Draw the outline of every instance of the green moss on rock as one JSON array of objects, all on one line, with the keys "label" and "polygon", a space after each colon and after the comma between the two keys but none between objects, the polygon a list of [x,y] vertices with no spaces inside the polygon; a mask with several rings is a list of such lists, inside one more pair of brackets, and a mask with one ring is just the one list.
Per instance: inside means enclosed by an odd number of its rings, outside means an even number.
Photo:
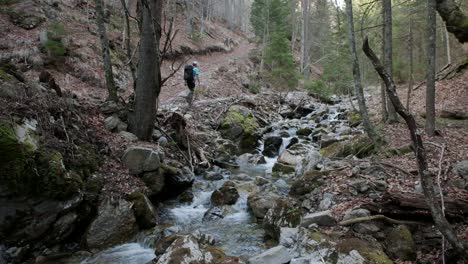
[{"label": "green moss on rock", "polygon": [[299,136],[307,136],[311,134],[312,133],[312,129],[308,128],[301,128],[297,130],[296,133]]},{"label": "green moss on rock", "polygon": [[362,120],[360,115],[359,112],[349,111],[351,112],[348,112],[346,116],[347,116],[347,121],[348,119],[349,124],[353,125],[354,124],[358,124],[363,121]]},{"label": "green moss on rock", "polygon": [[390,260],[388,256],[380,249],[374,247],[369,243],[363,240],[355,238],[350,238],[348,239],[344,239],[339,242],[336,247],[339,252],[346,254],[353,250],[357,250],[364,259],[365,257],[366,263],[373,264],[393,264],[392,260]]},{"label": "green moss on rock", "polygon": [[272,170],[273,173],[286,173],[284,174],[294,173],[295,171],[295,167],[290,165],[285,164],[278,162],[276,162],[273,167]]},{"label": "green moss on rock", "polygon": [[364,136],[360,136],[352,139],[351,140],[336,142],[320,150],[320,155],[327,157],[345,157],[351,155],[357,156],[359,158],[364,158],[376,152],[376,146],[368,137]]},{"label": "green moss on rock", "polygon": [[133,207],[134,214],[140,229],[148,229],[154,227],[156,224],[156,215],[151,203],[147,197],[143,193],[135,192],[129,195],[128,200],[134,203],[132,209]]}]

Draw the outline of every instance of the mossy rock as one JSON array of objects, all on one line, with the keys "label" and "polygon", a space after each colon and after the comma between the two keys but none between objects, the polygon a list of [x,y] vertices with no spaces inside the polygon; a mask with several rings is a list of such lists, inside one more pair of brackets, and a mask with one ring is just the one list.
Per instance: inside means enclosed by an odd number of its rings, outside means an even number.
[{"label": "mossy rock", "polygon": [[412,145],[408,145],[398,148],[393,148],[387,149],[384,153],[385,156],[387,157],[400,156],[404,155],[413,151],[413,147]]},{"label": "mossy rock", "polygon": [[222,122],[220,128],[223,132],[223,136],[230,138],[237,137],[236,133],[231,133],[234,131],[227,131],[238,126],[242,129],[242,133],[253,134],[259,127],[259,126],[256,120],[253,116],[252,113],[243,107],[235,105],[230,107],[230,108]]},{"label": "mossy rock", "polygon": [[387,234],[386,239],[386,252],[393,258],[402,260],[407,261],[415,260],[417,256],[415,248],[415,244],[411,233],[407,227],[403,225],[400,225],[393,229]]},{"label": "mossy rock", "polygon": [[349,112],[347,112],[346,116],[348,121],[351,126],[355,126],[359,125],[362,121],[362,119],[359,113],[360,112],[351,111]]},{"label": "mossy rock", "polygon": [[302,176],[292,183],[290,190],[289,195],[295,197],[301,196],[309,193],[313,191],[313,190],[322,186],[324,182],[323,176],[329,175],[328,174],[328,172],[323,172],[314,170],[310,170],[305,173]]},{"label": "mossy rock", "polygon": [[364,136],[359,136],[349,140],[336,142],[320,150],[320,155],[327,157],[346,157],[350,155],[353,155],[359,158],[364,158],[369,156],[376,152],[376,147],[375,143],[371,141],[368,137]]},{"label": "mossy rock", "polygon": [[301,128],[296,131],[296,135],[301,136],[307,136],[311,134],[312,133],[312,129],[308,128]]},{"label": "mossy rock", "polygon": [[341,253],[347,254],[353,250],[357,250],[361,256],[365,258],[366,262],[364,263],[375,264],[394,264],[389,258],[382,250],[375,247],[371,244],[363,240],[355,238],[350,238],[348,239],[344,239],[338,242],[336,246],[337,250]]},{"label": "mossy rock", "polygon": [[310,232],[312,233],[308,233],[308,238],[317,242],[321,242],[322,238],[322,236],[320,232]]},{"label": "mossy rock", "polygon": [[278,162],[276,162],[273,167],[272,170],[273,173],[281,173],[286,174],[295,173],[295,167],[290,165],[285,164]]},{"label": "mossy rock", "polygon": [[24,29],[28,30],[33,29],[37,27],[44,22],[45,22],[45,18],[34,15],[26,12],[22,10],[13,10],[11,9],[7,11],[7,12],[12,23]]},{"label": "mossy rock", "polygon": [[133,211],[137,222],[140,229],[148,229],[156,226],[156,213],[151,203],[147,197],[142,193],[138,192],[134,192],[128,196],[128,200],[133,201]]},{"label": "mossy rock", "polygon": [[0,79],[6,81],[11,80],[14,78],[9,74],[1,67],[0,68]]}]

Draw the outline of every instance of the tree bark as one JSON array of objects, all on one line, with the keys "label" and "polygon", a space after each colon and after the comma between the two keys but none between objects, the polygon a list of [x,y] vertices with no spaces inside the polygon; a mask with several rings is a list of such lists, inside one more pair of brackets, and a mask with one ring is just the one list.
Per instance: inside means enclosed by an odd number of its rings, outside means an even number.
[{"label": "tree bark", "polygon": [[134,113],[133,113],[130,124],[130,131],[134,134],[141,140],[150,140],[154,126],[156,114],[156,103],[160,90],[160,84],[161,80],[160,71],[160,65],[159,44],[161,36],[161,22],[162,0],[139,0],[141,8],[140,17],[141,23],[139,57],[139,62],[137,72],[137,78]]},{"label": "tree bark", "polygon": [[460,255],[464,257],[465,261],[468,261],[468,252],[458,238],[456,234],[443,214],[441,206],[438,200],[437,201],[434,188],[433,175],[429,169],[427,161],[426,154],[421,135],[414,118],[404,107],[399,98],[396,91],[396,86],[388,73],[387,73],[382,64],[370,47],[367,38],[366,38],[363,44],[363,50],[372,63],[376,71],[386,84],[387,94],[390,98],[397,112],[405,121],[408,127],[413,144],[418,166],[418,170],[426,202],[430,210],[436,226],[444,236]]},{"label": "tree bark", "polygon": [[131,73],[133,82],[133,89],[135,92],[136,88],[136,71],[132,58],[131,42],[130,35],[130,23],[129,18],[130,14],[131,0],[121,0],[121,3],[123,7],[124,11],[125,28],[124,33],[125,31],[126,36],[124,39],[123,43],[125,46],[126,55]]},{"label": "tree bark", "polygon": [[[384,62],[385,68],[391,77],[393,76],[393,58],[392,60],[393,55],[392,24],[392,11],[391,0],[382,0],[383,18],[383,38]],[[388,96],[386,96],[387,118],[388,123],[394,123],[398,121],[396,112]]]},{"label": "tree bark", "polygon": [[378,136],[375,131],[371,123],[369,118],[364,96],[362,85],[358,58],[356,50],[354,30],[353,17],[352,4],[351,0],[346,0],[346,11],[348,23],[348,39],[352,58],[353,72],[355,90],[358,100],[359,111],[363,122],[364,128],[368,136],[376,143],[380,141]]},{"label": "tree bark", "polygon": [[453,0],[436,0],[436,8],[439,14],[446,23],[446,27],[449,32],[454,34],[458,41],[462,43],[468,42],[468,16],[463,13],[458,6]]},{"label": "tree bark", "polygon": [[301,62],[300,60],[301,68],[301,74],[302,72],[306,78],[307,73],[306,75],[307,70],[308,58],[308,38],[309,32],[308,28],[309,20],[309,0],[302,0],[301,2],[302,14],[301,22],[302,26],[301,35]]},{"label": "tree bark", "polygon": [[445,25],[443,30],[444,32],[444,38],[446,46],[447,64],[447,65],[451,65],[452,63],[452,59],[451,50],[450,41],[449,32],[448,32],[446,24]]},{"label": "tree bark", "polygon": [[409,77],[407,94],[407,98],[406,107],[409,112],[410,110],[411,94],[413,87],[414,82],[413,73],[414,66],[413,51],[414,40],[413,37],[413,23],[412,10],[410,10],[410,15],[409,13],[410,18],[409,23],[409,29],[408,46],[409,66]]},{"label": "tree bark", "polygon": [[117,91],[113,76],[112,66],[110,54],[110,50],[109,43],[106,32],[104,17],[104,12],[102,0],[96,0],[96,6],[95,4],[96,14],[96,21],[98,29],[98,33],[100,38],[102,54],[106,82],[106,86],[108,91],[108,100],[118,102]]},{"label": "tree bark", "polygon": [[427,61],[426,84],[426,133],[430,136],[435,136],[435,77],[436,73],[435,69],[436,51],[436,17],[435,0],[427,0],[427,8],[428,12],[427,21],[427,32],[428,36],[427,41]]}]

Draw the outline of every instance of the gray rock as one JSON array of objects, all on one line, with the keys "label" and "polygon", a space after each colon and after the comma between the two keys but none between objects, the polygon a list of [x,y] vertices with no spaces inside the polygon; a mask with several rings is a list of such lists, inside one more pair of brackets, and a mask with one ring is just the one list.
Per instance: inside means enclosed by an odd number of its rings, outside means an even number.
[{"label": "gray rock", "polygon": [[160,137],[159,137],[158,141],[157,141],[159,145],[163,147],[167,145],[168,143],[168,139],[166,137],[162,136]]},{"label": "gray rock", "polygon": [[251,176],[247,175],[248,174],[244,174],[240,173],[242,174],[238,174],[231,177],[232,180],[239,181],[248,181],[252,180]]},{"label": "gray rock", "polygon": [[100,204],[97,217],[93,220],[86,233],[86,242],[89,248],[94,249],[101,249],[115,245],[129,240],[138,230],[136,220],[132,208],[132,203],[122,199],[116,201],[107,199]]},{"label": "gray rock", "polygon": [[215,221],[221,219],[222,219],[226,216],[231,212],[233,211],[231,207],[229,206],[214,206],[216,207],[212,207],[208,210],[205,213],[202,220],[204,222]]},{"label": "gray rock", "polygon": [[380,228],[375,224],[371,222],[366,222],[362,223],[359,223],[354,225],[353,228],[354,231],[361,234],[372,234],[376,233],[380,231]]},{"label": "gray rock", "polygon": [[268,157],[274,157],[278,155],[279,154],[279,150],[282,144],[282,138],[278,136],[273,136],[265,139],[264,144],[264,149],[262,153],[264,155]]},{"label": "gray rock", "polygon": [[100,109],[103,114],[107,115],[115,113],[120,111],[121,109],[122,111],[122,106],[119,106],[116,102],[112,101],[106,101],[100,105]]},{"label": "gray rock", "polygon": [[256,256],[249,259],[248,262],[250,264],[281,264],[288,263],[292,258],[288,251],[285,247],[281,246],[277,246],[277,247],[272,248]]},{"label": "gray rock", "polygon": [[156,129],[154,129],[152,134],[152,138],[155,142],[156,141],[161,137],[163,136],[162,132],[160,130]]},{"label": "gray rock", "polygon": [[150,191],[149,195],[153,196],[158,194],[161,192],[165,185],[165,177],[158,171],[154,171],[152,172],[144,172],[141,178]]},{"label": "gray rock", "polygon": [[393,258],[397,258],[406,261],[416,260],[417,254],[416,256],[415,244],[413,240],[412,235],[408,228],[403,225],[397,226],[399,227],[394,228],[388,233],[385,241],[386,247],[386,251],[389,256]]},{"label": "gray rock", "polygon": [[230,181],[228,181],[224,183],[222,187],[216,190],[212,193],[211,200],[211,204],[215,206],[228,205],[234,205],[239,197],[239,194],[235,186],[234,182]]},{"label": "gray rock", "polygon": [[299,204],[293,199],[289,198],[278,198],[272,208],[268,210],[263,220],[263,226],[265,230],[266,235],[276,240],[279,240],[281,227],[296,227],[299,225],[301,216],[301,208]]},{"label": "gray rock", "polygon": [[207,171],[203,174],[203,178],[207,180],[213,181],[225,179],[224,178],[223,174],[226,172],[220,168],[214,165],[213,170]]},{"label": "gray rock", "polygon": [[150,148],[135,146],[127,148],[122,158],[123,165],[127,167],[132,174],[139,174],[144,172],[148,172],[155,171],[159,168],[161,163],[159,153],[155,150]]},{"label": "gray rock", "polygon": [[279,244],[283,246],[288,248],[292,247],[295,243],[297,239],[298,233],[298,228],[292,228],[284,227],[280,229],[280,235]]},{"label": "gray rock", "polygon": [[468,181],[468,160],[464,160],[459,162],[454,166],[454,168],[457,174],[461,177],[466,181]]},{"label": "gray rock", "polygon": [[319,205],[319,209],[323,210],[327,210],[328,209],[332,206],[333,202],[333,194],[329,193],[325,193],[323,196],[323,198]]},{"label": "gray rock", "polygon": [[361,256],[357,250],[352,250],[347,254],[346,255],[340,254],[338,259],[337,264],[362,264],[366,263],[366,262],[365,258]]},{"label": "gray rock", "polygon": [[136,220],[140,229],[148,229],[156,225],[156,221],[157,215],[155,210],[152,204],[146,195],[138,192],[134,192],[129,196],[129,200],[133,202],[133,209]]},{"label": "gray rock", "polygon": [[249,207],[252,211],[255,217],[258,218],[263,219],[268,211],[270,209],[274,207],[275,203],[275,200],[279,197],[269,192],[259,192],[261,193],[256,193],[249,195],[247,202]]},{"label": "gray rock", "polygon": [[357,209],[349,209],[347,212],[346,210],[345,214],[343,218],[343,221],[350,220],[357,218],[370,216],[371,215],[370,211],[366,209],[359,208]]},{"label": "gray rock", "polygon": [[106,129],[110,131],[114,131],[118,126],[118,125],[122,123],[121,119],[116,115],[112,115],[108,117],[104,120],[104,125]]},{"label": "gray rock", "polygon": [[328,211],[324,211],[305,215],[302,219],[301,222],[301,226],[303,227],[307,227],[311,225],[312,224],[316,224],[320,226],[332,226],[336,224],[336,222],[334,218],[331,213],[331,211],[327,210]]},{"label": "gray rock", "polygon": [[338,138],[337,140],[336,136],[329,135],[325,135],[321,137],[321,148],[325,148],[333,144],[334,143],[338,142]]},{"label": "gray rock", "polygon": [[268,180],[260,176],[257,176],[255,179],[255,184],[258,186],[262,186],[268,184],[269,182]]},{"label": "gray rock", "polygon": [[274,185],[276,188],[280,193],[284,193],[287,194],[289,190],[289,185],[282,179],[278,179],[275,183],[274,181]]},{"label": "gray rock", "polygon": [[129,132],[125,131],[120,131],[119,134],[121,137],[128,141],[133,142],[138,140],[138,137],[135,135]]}]

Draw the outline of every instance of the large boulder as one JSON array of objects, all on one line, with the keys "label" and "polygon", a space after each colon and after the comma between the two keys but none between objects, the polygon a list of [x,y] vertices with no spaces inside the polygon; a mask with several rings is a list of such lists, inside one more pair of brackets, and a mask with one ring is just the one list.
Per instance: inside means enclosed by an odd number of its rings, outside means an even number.
[{"label": "large boulder", "polygon": [[301,226],[306,227],[310,226],[312,224],[316,224],[319,226],[332,226],[336,224],[336,222],[334,218],[331,213],[332,212],[328,210],[326,211],[318,212],[305,215],[302,219],[301,222]]},{"label": "large boulder", "polygon": [[239,259],[227,256],[219,249],[211,245],[205,244],[200,243],[197,238],[191,235],[187,235],[180,237],[176,238],[169,247],[165,250],[164,254],[160,256],[156,263],[160,264],[173,263],[183,264],[202,263],[208,264],[227,263],[238,263],[238,260]]},{"label": "large boulder", "polygon": [[262,153],[264,155],[268,157],[274,157],[278,155],[279,153],[280,148],[282,144],[282,138],[278,136],[273,136],[266,138],[264,142],[264,149]]},{"label": "large boulder", "polygon": [[270,192],[264,191],[265,192],[260,192],[254,193],[250,195],[249,196],[247,200],[248,207],[252,210],[253,214],[256,218],[263,219],[268,211],[270,209],[274,207],[275,203],[275,202],[279,197],[276,195]]},{"label": "large boulder", "polygon": [[235,186],[235,183],[231,181],[228,181],[224,183],[222,187],[213,192],[211,198],[211,204],[215,206],[228,205],[234,205],[239,197],[239,194]]},{"label": "large boulder", "polygon": [[277,246],[270,249],[260,254],[249,259],[248,262],[250,264],[282,264],[289,263],[292,258],[288,251],[285,247],[281,246]]},{"label": "large boulder", "polygon": [[276,200],[275,204],[272,208],[268,210],[263,220],[263,224],[266,234],[270,237],[276,240],[279,240],[281,227],[295,227],[299,225],[301,216],[301,209],[294,199],[286,198],[280,198]]},{"label": "large boulder", "polygon": [[258,140],[260,139],[260,135],[258,131],[259,125],[256,119],[248,108],[238,105],[232,105],[226,114],[225,118],[221,121],[220,128],[221,133],[223,137],[229,139],[234,140],[238,142],[238,153],[240,154],[250,152],[254,150],[258,145]]},{"label": "large boulder", "polygon": [[142,193],[138,192],[133,192],[135,193],[130,194],[128,198],[133,204],[133,211],[137,222],[140,229],[148,229],[155,226],[156,224],[157,213],[147,196]]},{"label": "large boulder", "polygon": [[136,146],[128,147],[122,158],[122,163],[129,169],[130,173],[135,174],[140,174],[144,172],[149,172],[158,170],[160,166],[161,162],[160,155],[158,151],[151,148]]},{"label": "large boulder", "polygon": [[[366,241],[356,238],[350,238],[346,239],[341,239],[336,246],[339,253],[344,254],[350,254],[354,249],[365,259],[364,263],[387,264],[394,264],[389,258],[383,251],[379,246],[379,243],[370,243]],[[341,263],[347,263],[346,261]]]},{"label": "large boulder", "polygon": [[172,165],[162,164],[157,171],[143,174],[142,178],[145,183],[150,190],[150,195],[152,199],[154,195],[156,197],[164,199],[176,197],[187,189],[191,186],[194,180],[194,175],[189,169],[185,167],[179,168],[171,166]]},{"label": "large boulder", "polygon": [[278,159],[278,163],[288,165],[294,167],[295,175],[302,175],[306,171],[312,169],[321,161],[321,157],[320,153],[310,146],[304,144],[298,143],[287,149],[283,151],[280,155]]},{"label": "large boulder", "polygon": [[375,143],[370,140],[367,136],[361,135],[349,140],[342,141],[336,142],[325,147],[320,150],[320,152],[323,156],[331,158],[338,157],[346,157],[350,155],[355,156],[359,158],[364,158],[372,154],[376,151]]},{"label": "large boulder", "polygon": [[97,217],[94,219],[86,232],[86,243],[90,249],[102,249],[108,247],[127,241],[138,232],[137,222],[132,209],[133,204],[132,203],[122,199],[117,200],[107,199],[100,204]]},{"label": "large boulder", "polygon": [[386,251],[391,258],[398,259],[405,261],[411,261],[416,259],[416,255],[415,244],[412,237],[411,233],[407,227],[403,225],[400,225],[396,227],[391,229],[388,233],[385,240],[386,242]]}]

